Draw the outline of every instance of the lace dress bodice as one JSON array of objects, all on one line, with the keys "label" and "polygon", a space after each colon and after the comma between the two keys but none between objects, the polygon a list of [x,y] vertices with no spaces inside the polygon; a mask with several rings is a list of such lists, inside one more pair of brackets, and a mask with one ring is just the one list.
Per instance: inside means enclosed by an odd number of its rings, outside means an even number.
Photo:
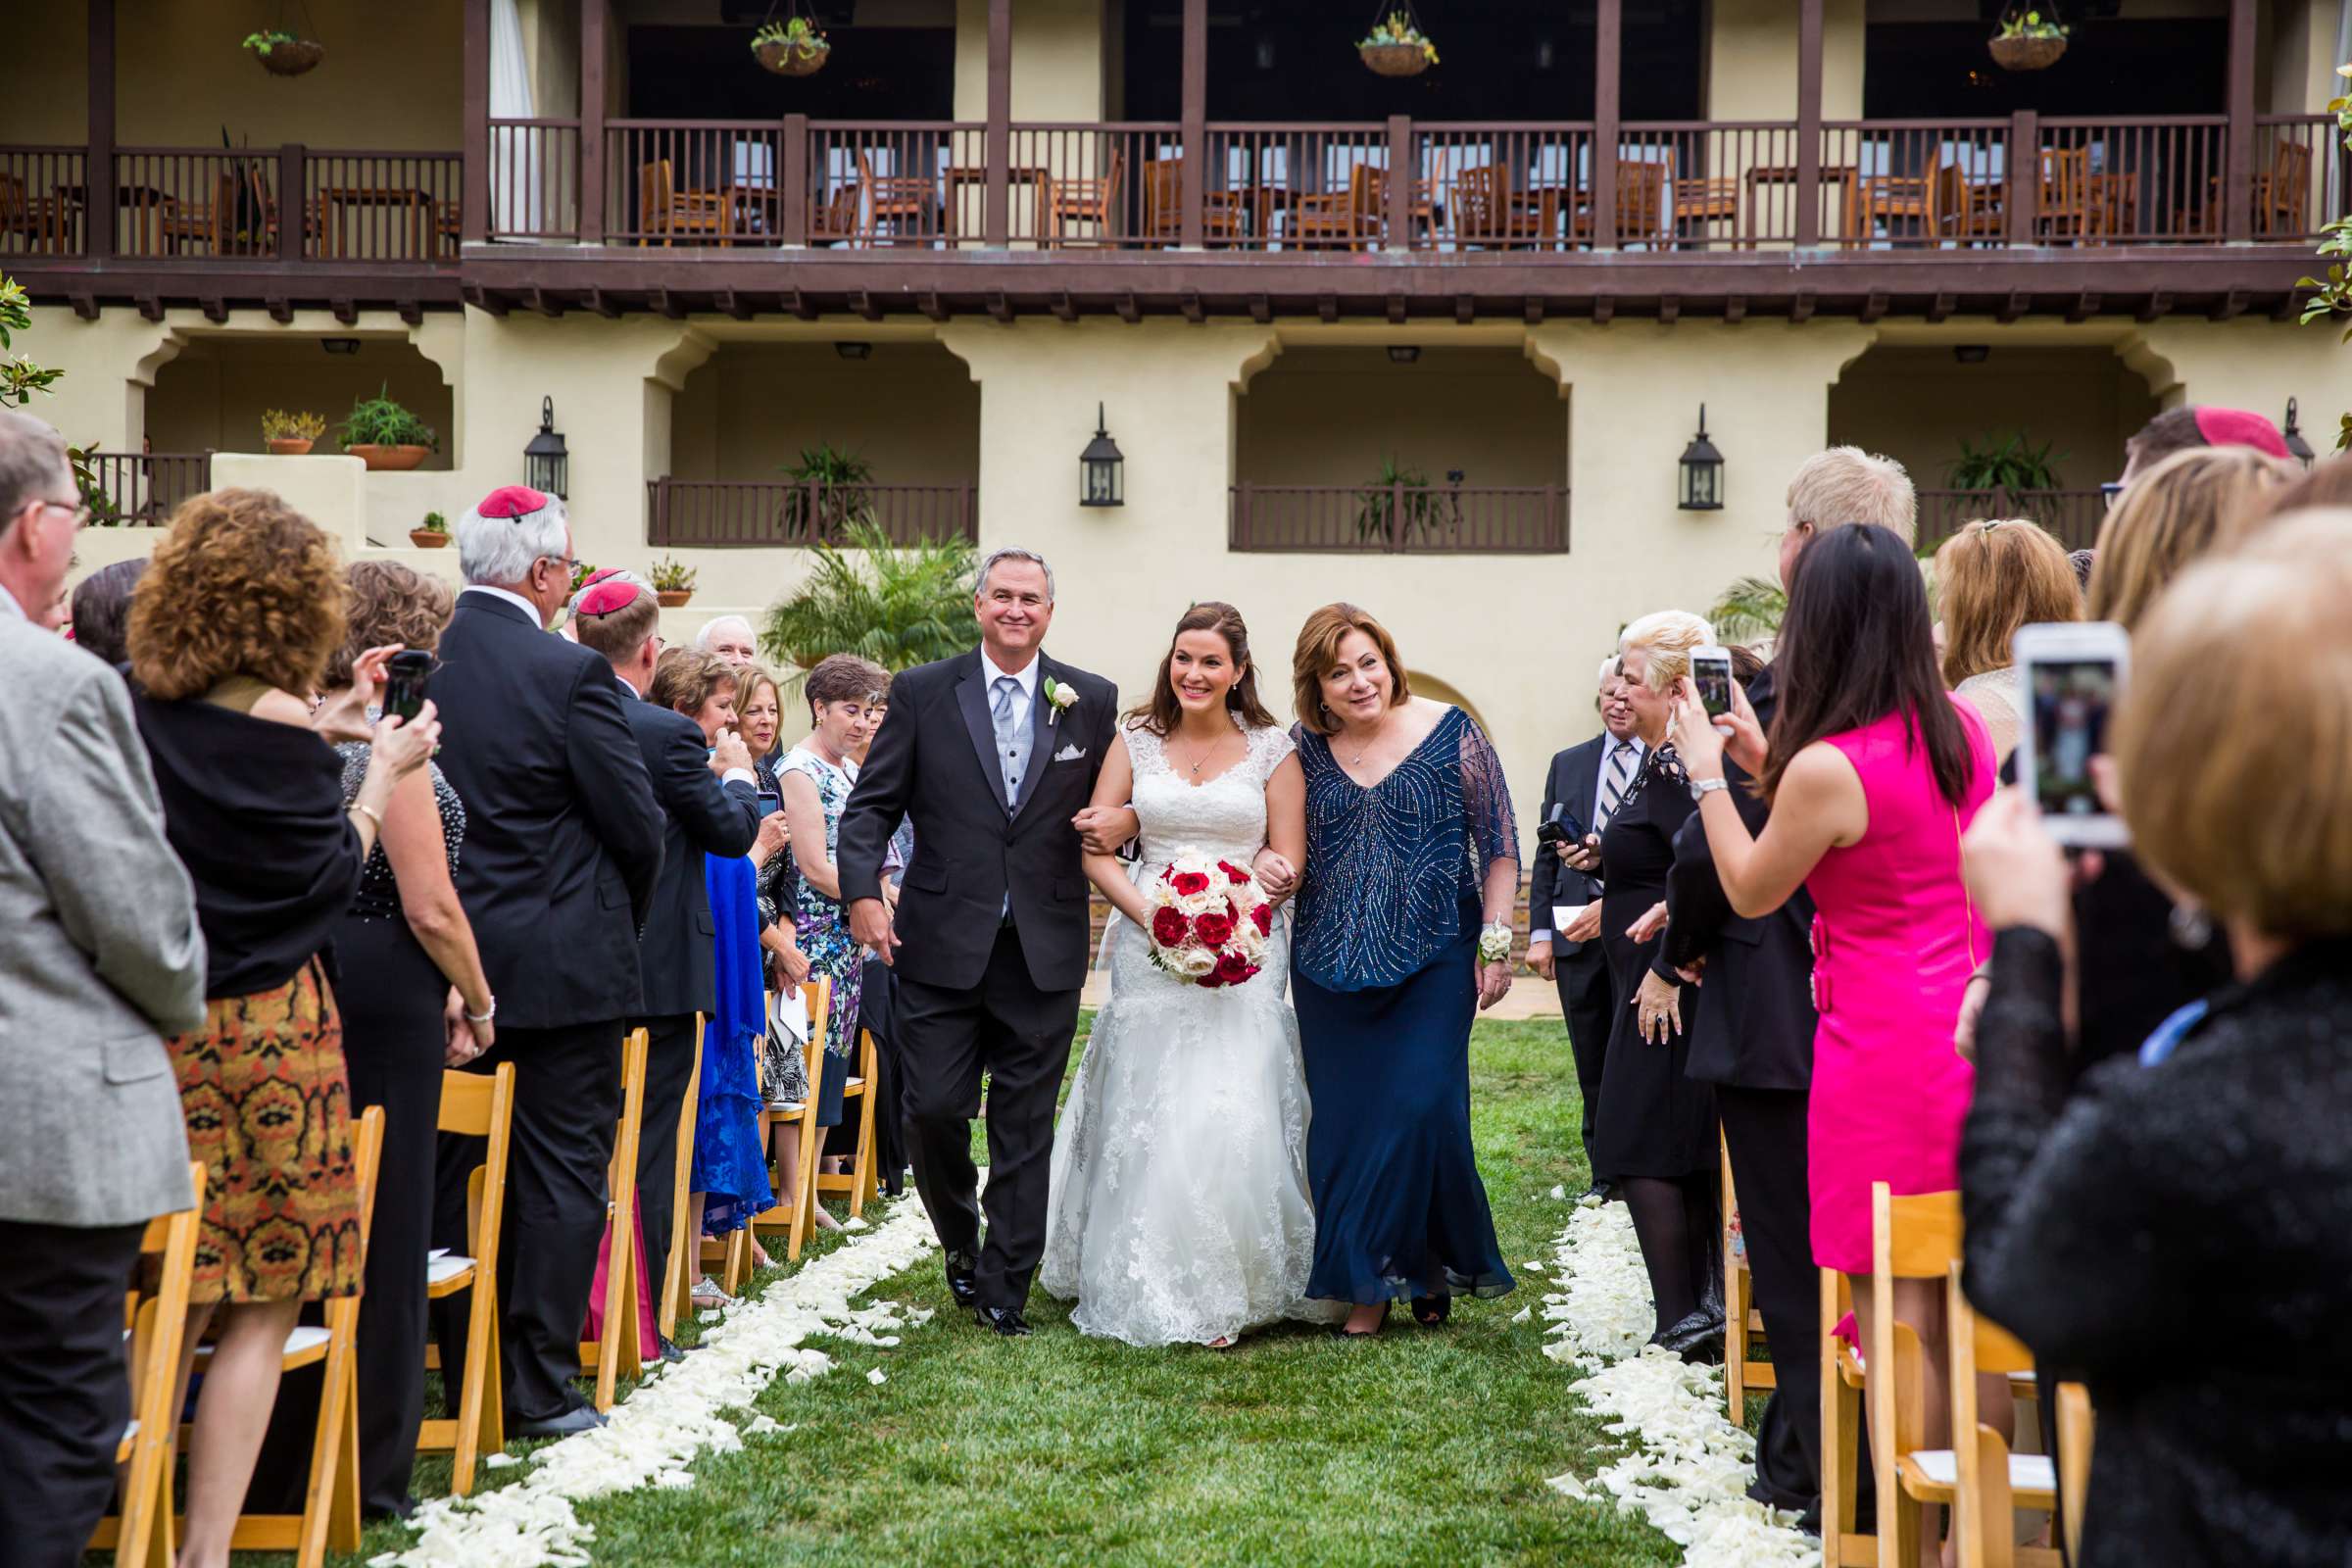
[{"label": "lace dress bodice", "polygon": [[1180,775],[1167,760],[1162,738],[1136,724],[1123,731],[1134,772],[1132,803],[1142,825],[1142,862],[1147,866],[1164,865],[1178,851],[1189,848],[1230,859],[1246,867],[1267,841],[1266,782],[1294,747],[1288,733],[1274,726],[1246,730],[1248,749],[1244,758],[1223,773],[1199,786]]}]

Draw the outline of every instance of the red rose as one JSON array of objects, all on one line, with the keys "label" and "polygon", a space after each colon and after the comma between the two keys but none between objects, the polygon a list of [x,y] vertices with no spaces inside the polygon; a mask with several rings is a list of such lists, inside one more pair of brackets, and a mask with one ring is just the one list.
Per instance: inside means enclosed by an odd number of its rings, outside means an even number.
[{"label": "red rose", "polygon": [[1226,954],[1221,957],[1213,974],[1221,984],[1229,986],[1243,983],[1258,973],[1258,967],[1238,954]]},{"label": "red rose", "polygon": [[1274,907],[1269,902],[1256,906],[1251,912],[1251,918],[1261,936],[1269,936],[1275,913]]},{"label": "red rose", "polygon": [[1231,884],[1238,885],[1246,885],[1250,879],[1250,873],[1220,859],[1218,866],[1227,876]]},{"label": "red rose", "polygon": [[1234,921],[1230,915],[1211,911],[1199,915],[1193,922],[1193,928],[1202,945],[1211,949],[1222,948],[1234,934]]},{"label": "red rose", "polygon": [[1205,891],[1209,885],[1209,879],[1205,873],[1188,871],[1175,873],[1171,885],[1180,897],[1190,897]]},{"label": "red rose", "polygon": [[1192,924],[1183,913],[1171,907],[1161,907],[1153,913],[1152,929],[1154,942],[1163,949],[1172,949],[1182,944],[1190,933]]}]

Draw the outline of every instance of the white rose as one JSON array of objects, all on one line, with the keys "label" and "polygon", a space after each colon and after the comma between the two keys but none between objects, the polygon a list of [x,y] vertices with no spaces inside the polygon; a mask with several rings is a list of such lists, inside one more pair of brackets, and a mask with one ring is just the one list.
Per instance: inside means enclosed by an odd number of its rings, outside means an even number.
[{"label": "white rose", "polygon": [[1203,948],[1193,947],[1178,951],[1170,956],[1178,973],[1188,978],[1198,979],[1213,971],[1217,962],[1216,956]]}]

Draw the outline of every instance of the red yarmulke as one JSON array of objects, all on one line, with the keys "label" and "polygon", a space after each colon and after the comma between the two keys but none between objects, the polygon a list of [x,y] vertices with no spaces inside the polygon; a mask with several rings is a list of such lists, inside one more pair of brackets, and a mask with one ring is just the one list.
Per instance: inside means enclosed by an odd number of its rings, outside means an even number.
[{"label": "red yarmulke", "polygon": [[492,491],[475,508],[477,514],[486,518],[514,518],[543,511],[549,503],[549,497],[541,492],[522,485],[507,485]]},{"label": "red yarmulke", "polygon": [[2200,407],[2194,411],[2195,424],[2210,446],[2241,446],[2253,448],[2275,458],[2285,459],[2288,455],[2283,439],[2277,426],[2267,417],[2257,413],[2224,408]]},{"label": "red yarmulke", "polygon": [[636,600],[640,592],[634,584],[626,581],[609,581],[587,588],[578,601],[579,613],[594,615],[608,614],[625,608]]}]

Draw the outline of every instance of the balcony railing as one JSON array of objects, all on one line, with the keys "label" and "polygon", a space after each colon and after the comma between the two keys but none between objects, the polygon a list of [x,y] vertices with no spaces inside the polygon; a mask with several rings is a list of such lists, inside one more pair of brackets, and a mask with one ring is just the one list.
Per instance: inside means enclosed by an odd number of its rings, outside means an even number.
[{"label": "balcony railing", "polygon": [[1230,548],[1235,551],[1325,553],[1496,554],[1565,553],[1569,548],[1568,490],[1564,487],[1478,487],[1394,483],[1369,486],[1269,486],[1245,483],[1231,487]]},{"label": "balcony railing", "polygon": [[2107,509],[2104,495],[2097,489],[2012,489],[1998,487],[1984,490],[1922,489],[1917,492],[1918,510],[1917,545],[1923,552],[1931,550],[1972,520],[2024,518],[2038,523],[2057,537],[2069,551],[2093,548]]},{"label": "balcony railing", "polygon": [[851,485],[786,481],[689,480],[665,477],[649,480],[648,543],[675,547],[799,546],[845,543],[852,523],[878,525],[894,544],[909,545],[928,540],[976,540],[976,485]]},{"label": "balcony railing", "polygon": [[91,475],[105,504],[92,497],[92,508],[100,523],[148,524],[165,522],[180,503],[210,488],[211,453],[158,453],[124,454],[93,452],[88,461]]}]

